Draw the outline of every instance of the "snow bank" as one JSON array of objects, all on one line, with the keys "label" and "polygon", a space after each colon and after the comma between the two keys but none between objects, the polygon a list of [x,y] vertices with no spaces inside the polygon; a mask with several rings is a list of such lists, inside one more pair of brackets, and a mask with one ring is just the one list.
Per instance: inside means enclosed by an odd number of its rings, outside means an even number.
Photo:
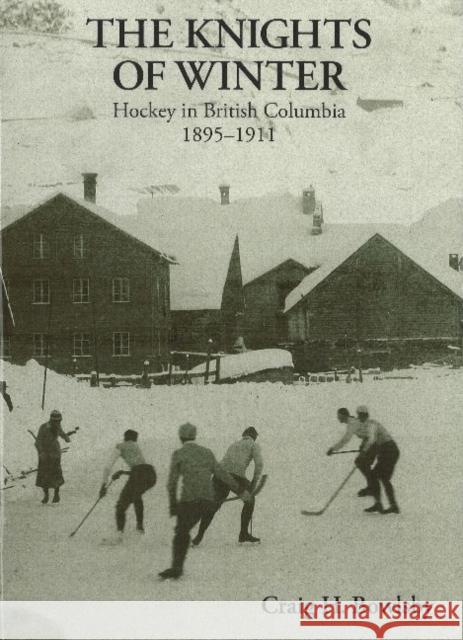
[{"label": "snow bank", "polygon": [[[220,375],[221,379],[234,379],[244,377],[260,371],[264,371],[273,369],[290,368],[294,367],[291,353],[285,350],[279,349],[260,349],[262,350],[250,351],[238,354],[224,356],[220,362]],[[191,374],[200,374],[205,372],[205,364],[204,362],[191,370]],[[216,370],[216,360],[210,361],[210,371],[213,375]]]}]

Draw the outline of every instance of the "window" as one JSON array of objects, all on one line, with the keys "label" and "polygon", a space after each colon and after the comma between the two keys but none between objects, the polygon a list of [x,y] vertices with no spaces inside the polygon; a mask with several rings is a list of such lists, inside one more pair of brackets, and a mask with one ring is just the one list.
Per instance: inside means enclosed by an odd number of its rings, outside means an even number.
[{"label": "window", "polygon": [[33,281],[33,304],[50,304],[50,294],[49,279],[38,279]]},{"label": "window", "polygon": [[113,334],[113,356],[130,356],[130,334],[127,332],[117,332]]},{"label": "window", "polygon": [[87,253],[83,234],[78,235],[74,236],[73,249],[73,254],[75,258],[81,259],[85,257]]},{"label": "window", "polygon": [[50,253],[50,246],[44,235],[45,234],[38,234],[34,236],[33,243],[33,257],[37,259],[45,259],[49,257]]},{"label": "window", "polygon": [[3,335],[0,339],[0,357],[3,358],[10,358],[11,356],[11,338],[12,337]]},{"label": "window", "polygon": [[44,333],[33,333],[33,355],[37,357],[43,357],[47,355],[47,335]]},{"label": "window", "polygon": [[89,279],[73,279],[73,303],[89,303]]},{"label": "window", "polygon": [[128,278],[114,278],[112,282],[112,292],[113,302],[130,302],[130,286]]},{"label": "window", "polygon": [[78,357],[91,356],[91,338],[90,334],[86,333],[73,333],[73,356]]}]

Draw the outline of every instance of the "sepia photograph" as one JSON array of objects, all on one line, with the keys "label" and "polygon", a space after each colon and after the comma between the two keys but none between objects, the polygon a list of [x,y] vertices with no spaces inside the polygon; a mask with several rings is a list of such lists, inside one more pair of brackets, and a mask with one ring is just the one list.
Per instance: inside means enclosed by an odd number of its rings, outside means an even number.
[{"label": "sepia photograph", "polygon": [[4,639],[315,638],[462,638],[463,269],[463,10],[463,0],[297,0],[288,5],[277,0],[132,1],[0,0],[1,94],[1,341],[1,626]]}]

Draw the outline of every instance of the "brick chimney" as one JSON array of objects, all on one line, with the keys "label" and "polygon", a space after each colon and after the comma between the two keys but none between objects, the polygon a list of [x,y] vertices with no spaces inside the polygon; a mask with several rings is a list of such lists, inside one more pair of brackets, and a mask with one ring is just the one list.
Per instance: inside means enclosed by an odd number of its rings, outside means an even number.
[{"label": "brick chimney", "polygon": [[321,203],[316,203],[314,212],[313,217],[313,225],[311,231],[311,235],[318,235],[322,234],[323,214],[323,208]]},{"label": "brick chimney", "polygon": [[97,173],[83,173],[84,193],[84,198],[86,201],[96,203],[96,197]]},{"label": "brick chimney", "polygon": [[315,210],[316,201],[315,196],[315,189],[311,184],[308,189],[303,189],[302,200],[302,211],[304,215],[313,215]]},{"label": "brick chimney", "polygon": [[219,186],[221,201],[221,205],[229,205],[230,203],[230,186],[228,185],[223,184]]}]

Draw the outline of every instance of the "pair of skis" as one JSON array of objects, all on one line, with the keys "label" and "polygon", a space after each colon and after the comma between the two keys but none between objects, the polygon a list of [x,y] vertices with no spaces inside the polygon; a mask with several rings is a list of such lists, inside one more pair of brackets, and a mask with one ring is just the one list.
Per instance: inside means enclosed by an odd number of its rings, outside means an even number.
[{"label": "pair of skis", "polygon": [[[4,477],[2,491],[16,487],[18,482],[26,479],[30,474],[34,473],[38,470],[31,467],[29,470],[21,470],[19,474],[15,476],[11,473],[5,465],[2,466],[6,472],[6,476]],[[21,485],[24,487],[27,485]]]},{"label": "pair of skis", "polygon": [[[19,474],[15,476],[11,473],[5,465],[3,465],[4,471],[5,469],[7,475],[4,479],[4,485],[1,490],[5,490],[13,488],[17,486],[16,483],[26,479],[30,475],[37,472],[39,470],[36,468],[32,468],[32,467],[28,470],[21,470]],[[79,430],[78,426],[65,434],[68,436],[76,434]],[[34,441],[38,438],[32,430],[27,429],[28,433],[33,437]],[[61,453],[65,453],[69,450],[69,446],[61,448]],[[9,483],[15,483],[13,484],[7,484]]]}]

